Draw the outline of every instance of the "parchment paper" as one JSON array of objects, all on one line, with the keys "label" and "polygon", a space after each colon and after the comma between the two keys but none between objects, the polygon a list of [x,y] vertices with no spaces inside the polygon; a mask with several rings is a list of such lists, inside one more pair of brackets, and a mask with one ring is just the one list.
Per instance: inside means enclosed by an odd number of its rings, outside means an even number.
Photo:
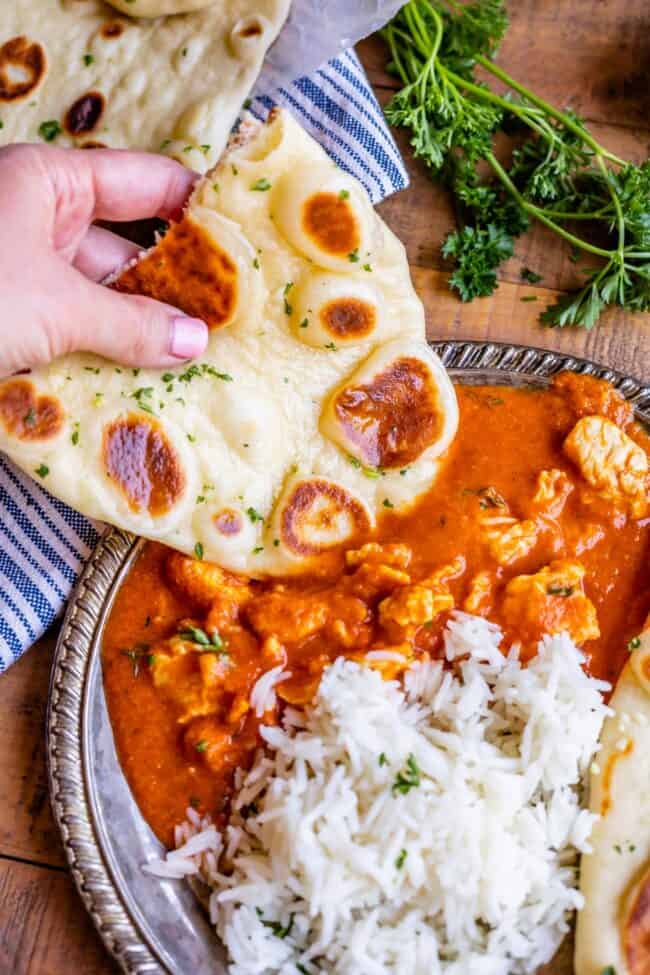
[{"label": "parchment paper", "polygon": [[256,85],[256,90],[267,92],[311,73],[325,62],[382,26],[403,6],[404,0],[293,0],[290,15],[276,42],[270,48],[261,74]]}]

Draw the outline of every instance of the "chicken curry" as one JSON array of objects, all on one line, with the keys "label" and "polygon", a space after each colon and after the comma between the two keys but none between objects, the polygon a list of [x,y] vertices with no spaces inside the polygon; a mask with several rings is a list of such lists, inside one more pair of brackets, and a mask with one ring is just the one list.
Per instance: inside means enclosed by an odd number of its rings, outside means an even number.
[{"label": "chicken curry", "polygon": [[[258,726],[276,721],[280,708],[310,701],[325,667],[340,654],[363,662],[394,678],[421,655],[440,656],[442,631],[450,610],[489,616],[529,658],[543,634],[566,630],[584,649],[591,672],[614,683],[626,659],[628,642],[634,639],[650,609],[648,470],[650,438],[634,421],[631,408],[610,385],[588,376],[564,373],[548,389],[477,386],[459,386],[460,427],[435,486],[407,512],[394,513],[387,498],[378,528],[351,550],[331,552],[311,575],[282,580],[254,581],[148,542],[116,597],[103,642],[104,683],[119,757],[141,811],[161,839],[168,844],[188,805],[216,816],[227,808],[236,768],[249,763],[259,742]],[[275,703],[262,712],[256,705],[254,688],[265,674]]]}]

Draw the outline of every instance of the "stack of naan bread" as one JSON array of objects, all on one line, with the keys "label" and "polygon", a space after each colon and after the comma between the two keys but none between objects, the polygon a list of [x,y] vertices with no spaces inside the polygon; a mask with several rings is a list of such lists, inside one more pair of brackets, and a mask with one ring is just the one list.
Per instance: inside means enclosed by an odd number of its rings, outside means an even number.
[{"label": "stack of naan bread", "polygon": [[290,0],[113,0],[8,0],[0,5],[0,145],[20,141],[56,141],[58,145],[141,149],[169,154],[199,172],[205,172],[221,155],[236,117],[260,70],[265,53],[287,18]]}]

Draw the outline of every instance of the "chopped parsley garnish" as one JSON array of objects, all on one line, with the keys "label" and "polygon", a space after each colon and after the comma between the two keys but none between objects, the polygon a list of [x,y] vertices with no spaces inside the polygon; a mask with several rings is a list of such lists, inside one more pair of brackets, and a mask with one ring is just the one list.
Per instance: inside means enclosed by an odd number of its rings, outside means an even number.
[{"label": "chopped parsley garnish", "polygon": [[196,809],[200,808],[200,799],[194,796],[190,796],[188,801],[191,808]]},{"label": "chopped parsley garnish", "polygon": [[154,415],[154,411],[149,401],[154,393],[154,387],[142,387],[137,389],[131,394],[131,398],[135,399],[139,408],[144,411]]},{"label": "chopped parsley garnish", "polygon": [[398,774],[393,784],[391,789],[393,796],[398,794],[405,795],[412,789],[420,786],[421,783],[419,767],[413,753],[409,753],[406,762],[406,766]]},{"label": "chopped parsley garnish", "polygon": [[160,146],[160,151],[162,151],[170,145],[172,141],[172,140],[168,138],[163,140]]},{"label": "chopped parsley garnish", "polygon": [[260,262],[257,256],[256,256],[253,261],[253,267],[258,270],[260,269]]},{"label": "chopped parsley garnish", "polygon": [[84,65],[89,66],[93,63],[95,59],[93,55],[91,54],[85,54],[83,57]]},{"label": "chopped parsley garnish", "polygon": [[640,637],[636,636],[629,641],[627,645],[628,652],[632,652],[640,647],[641,641]]},{"label": "chopped parsley garnish", "polygon": [[194,554],[198,560],[202,560],[204,556],[204,548],[202,543],[199,540],[194,547]]},{"label": "chopped parsley garnish", "polygon": [[372,272],[372,268],[370,264],[369,263],[365,263],[363,266],[363,270],[367,272]]},{"label": "chopped parsley garnish", "polygon": [[264,547],[262,546],[257,546],[252,549],[252,554],[257,554],[261,553],[264,549]]},{"label": "chopped parsley garnish", "polygon": [[203,144],[201,145],[200,146],[200,150],[205,154],[207,154],[210,150],[212,145],[208,144]]},{"label": "chopped parsley garnish", "polygon": [[84,370],[92,373],[96,375],[100,374],[100,367],[84,366]]},{"label": "chopped parsley garnish", "polygon": [[231,168],[232,172],[234,175],[238,175],[239,171],[237,166],[233,164],[231,164]]},{"label": "chopped parsley garnish", "polygon": [[187,435],[186,435],[189,442],[194,443],[196,442],[196,437],[193,435],[188,433]]},{"label": "chopped parsley garnish", "polygon": [[263,517],[254,507],[250,506],[246,509],[246,513],[253,524],[257,522],[261,522],[265,521]]},{"label": "chopped parsley garnish", "polygon": [[390,509],[394,508],[394,504],[388,498],[384,498],[383,502],[382,502],[384,507]]},{"label": "chopped parsley garnish", "polygon": [[62,133],[62,128],[57,120],[49,120],[41,123],[38,130],[38,133],[41,138],[48,143],[53,141]]},{"label": "chopped parsley garnish", "polygon": [[201,652],[223,652],[225,649],[225,644],[223,639],[217,631],[209,635],[202,628],[192,625],[188,625],[183,630],[179,631],[178,636],[185,641],[194,643],[202,648]]},{"label": "chopped parsley garnish", "polygon": [[352,263],[357,263],[360,259],[359,255],[358,248],[356,248],[348,254],[348,260]]},{"label": "chopped parsley garnish", "polygon": [[271,188],[271,184],[267,178],[263,177],[253,183],[250,188],[252,191],[256,191],[263,192],[267,191]]},{"label": "chopped parsley garnish", "polygon": [[23,421],[26,425],[31,427],[35,425],[36,420],[36,416],[34,408],[30,408],[23,418]]},{"label": "chopped parsley garnish", "polygon": [[527,296],[522,296],[520,299],[521,302],[536,302],[537,300],[537,296],[533,295],[525,295]]},{"label": "chopped parsley garnish", "polygon": [[269,928],[276,937],[283,939],[289,935],[293,927],[294,919],[295,914],[291,913],[288,924],[285,926],[280,923],[282,922],[264,920],[262,911],[256,908],[256,912],[260,920],[265,927]]},{"label": "chopped parsley garnish", "polygon": [[41,463],[38,468],[35,469],[35,472],[39,477],[44,478],[49,474],[49,467],[43,463]]},{"label": "chopped parsley garnish", "polygon": [[293,282],[290,281],[285,284],[283,291],[284,309],[286,316],[291,316],[293,310],[292,306],[288,300],[288,295],[290,291],[293,287]]},{"label": "chopped parsley garnish", "polygon": [[410,468],[402,468],[404,469],[400,469],[399,474],[402,476],[404,476],[408,473],[409,469]]},{"label": "chopped parsley garnish", "polygon": [[547,595],[554,595],[564,597],[569,597],[574,594],[575,589],[573,586],[569,586],[549,585],[547,588]]},{"label": "chopped parsley garnish", "polygon": [[202,753],[206,751],[208,747],[208,743],[204,738],[195,743],[195,748],[197,752]]},{"label": "chopped parsley garnish", "polygon": [[378,761],[379,766],[382,767],[388,764],[388,760],[386,755],[383,751],[379,756]]},{"label": "chopped parsley garnish", "polygon": [[136,377],[138,376],[141,370],[141,368],[139,367],[135,367],[131,369],[133,376]]},{"label": "chopped parsley garnish", "polygon": [[309,321],[307,317],[306,317],[300,322],[299,327],[302,328],[307,328],[309,324]]},{"label": "chopped parsley garnish", "polygon": [[79,427],[80,425],[78,420],[73,426],[73,430],[71,434],[71,441],[74,446],[78,445],[79,441]]},{"label": "chopped parsley garnish", "polygon": [[122,655],[128,658],[131,662],[133,676],[137,678],[140,672],[140,662],[145,657],[150,665],[153,658],[151,657],[149,645],[145,643],[137,643],[133,649],[124,649],[120,651]]},{"label": "chopped parsley garnish", "polygon": [[480,500],[479,504],[481,508],[486,509],[489,507],[504,508],[507,506],[504,498],[498,493],[494,487],[490,486],[485,488],[481,488],[478,492]]},{"label": "chopped parsley garnish", "polygon": [[[213,366],[208,363],[198,364],[194,363],[178,376],[179,381],[187,384],[191,382],[194,378],[208,375],[223,381],[233,381],[233,377],[229,373],[220,372]],[[166,381],[164,377],[170,374],[165,374],[162,381]]]},{"label": "chopped parsley garnish", "polygon": [[359,460],[351,455],[348,455],[348,459],[352,466],[361,471],[363,475],[371,479],[376,479],[382,475],[382,471],[376,468],[368,467],[364,466]]},{"label": "chopped parsley garnish", "polygon": [[613,966],[609,965],[602,969],[601,974],[602,975],[617,975],[616,970]]},{"label": "chopped parsley garnish", "polygon": [[536,284],[542,280],[542,276],[533,271],[529,267],[525,267],[521,269],[520,276],[522,280],[527,282],[531,284]]},{"label": "chopped parsley garnish", "polygon": [[333,341],[326,344],[325,344],[324,348],[331,351],[336,351],[339,349]]},{"label": "chopped parsley garnish", "polygon": [[276,537],[273,541],[273,545],[274,547],[278,547],[280,543],[280,540],[277,538]]},{"label": "chopped parsley garnish", "polygon": [[350,194],[348,190],[346,189],[342,189],[339,193],[339,199],[343,200],[347,200],[349,198]]},{"label": "chopped parsley garnish", "polygon": [[395,866],[398,870],[403,867],[407,857],[407,849],[402,848],[398,856],[395,861]]}]

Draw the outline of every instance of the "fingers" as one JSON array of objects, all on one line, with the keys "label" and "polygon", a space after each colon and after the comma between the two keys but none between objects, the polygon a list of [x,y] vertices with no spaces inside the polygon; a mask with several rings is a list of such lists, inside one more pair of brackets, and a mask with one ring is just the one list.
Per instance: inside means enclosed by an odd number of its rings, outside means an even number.
[{"label": "fingers", "polygon": [[158,216],[164,219],[177,219],[199,176],[168,157],[144,153],[119,150],[95,150],[78,153],[67,150],[77,157],[77,165],[87,166],[91,173],[94,197],[94,219],[121,221],[135,220]]},{"label": "fingers", "polygon": [[203,321],[185,315],[179,309],[143,296],[126,295],[91,281],[61,262],[59,266],[56,283],[51,290],[51,299],[47,306],[46,323],[48,353],[45,361],[73,351],[91,352],[126,365],[157,367],[173,367],[182,361],[202,355],[207,345],[208,329]]},{"label": "fingers", "polygon": [[75,345],[78,350],[89,351],[127,365],[156,367],[175,366],[181,361],[198,357],[206,350],[209,330],[203,321],[186,316],[177,309],[145,297],[124,295],[97,284],[87,283],[88,293],[84,302],[85,307],[92,308],[92,327],[84,326],[78,332],[79,338]]},{"label": "fingers", "polygon": [[90,226],[78,249],[73,261],[74,267],[91,280],[97,282],[101,281],[129,263],[140,251],[140,247],[136,244],[121,237],[106,229]]},{"label": "fingers", "polygon": [[0,149],[0,207],[8,219],[24,234],[28,226],[32,234],[37,228],[66,259],[72,259],[89,225],[96,220],[129,221],[159,216],[164,219],[177,219],[198,177],[173,159],[152,154],[117,150],[75,150],[44,146],[17,145]]}]

